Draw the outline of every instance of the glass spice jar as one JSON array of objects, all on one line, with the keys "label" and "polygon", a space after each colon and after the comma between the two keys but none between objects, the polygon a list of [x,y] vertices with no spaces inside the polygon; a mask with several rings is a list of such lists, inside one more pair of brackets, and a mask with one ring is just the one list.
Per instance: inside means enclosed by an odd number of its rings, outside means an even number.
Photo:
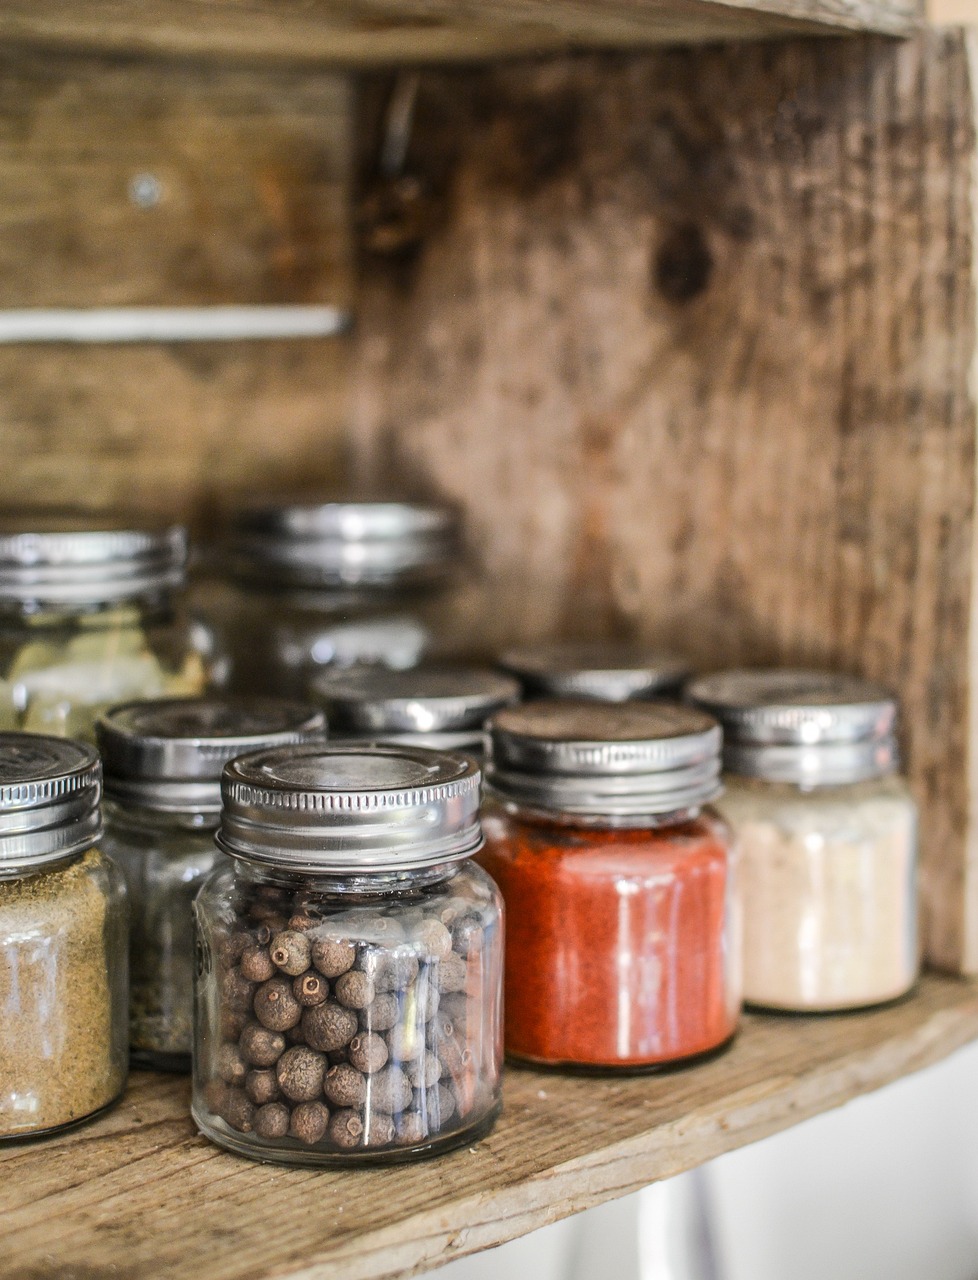
[{"label": "glass spice jar", "polygon": [[309,693],[325,710],[336,740],[337,735],[379,742],[426,747],[434,750],[470,753],[480,760],[486,752],[485,723],[493,713],[520,700],[520,685],[515,679],[491,670],[475,667],[422,666],[408,671],[392,671],[381,668],[360,668],[355,670],[323,673],[312,682]]},{"label": "glass spice jar", "polygon": [[470,858],[480,845],[479,769],[471,759],[417,748],[350,746],[292,748],[249,755],[226,766],[222,784],[224,808],[218,842],[234,861],[207,880],[196,901],[199,959],[197,986],[193,1113],[201,1132],[224,1147],[255,1158],[293,1164],[341,1166],[402,1160],[446,1151],[488,1132],[499,1109],[501,1060],[502,907],[496,886]]},{"label": "glass spice jar", "polygon": [[743,670],[702,677],[689,685],[688,696],[720,718],[725,732],[725,794],[720,807],[735,828],[741,853],[745,933],[744,967],[745,997],[751,1004],[779,1010],[813,1012],[865,1007],[894,999],[909,991],[919,972],[917,885],[917,807],[905,782],[898,775],[898,750],[894,733],[898,704],[889,691],[857,678],[819,671]]},{"label": "glass spice jar", "polygon": [[729,830],[707,805],[719,792],[721,732],[712,718],[697,710],[663,702],[608,704],[555,700],[535,702],[500,712],[490,723],[489,796],[483,819],[487,842],[479,860],[500,886],[506,906],[505,1043],[509,1054],[537,1064],[591,1068],[649,1068],[692,1058],[718,1048],[733,1036],[740,1011],[739,922]]},{"label": "glass spice jar", "polygon": [[526,698],[556,697],[616,702],[674,696],[691,673],[689,665],[679,657],[645,645],[608,642],[556,642],[513,648],[498,658],[498,666],[521,681]]},{"label": "glass spice jar", "polygon": [[113,1104],[125,1086],[127,1064],[127,918],[124,879],[111,860],[95,846],[101,832],[100,808],[101,772],[95,749],[82,743],[41,735],[1,732],[0,743],[0,1141],[42,1136],[86,1120]]},{"label": "glass spice jar", "polygon": [[329,503],[258,508],[238,514],[220,567],[226,580],[224,591],[212,585],[209,614],[222,636],[231,662],[230,689],[305,698],[311,678],[325,668],[344,668],[362,664],[404,669],[416,666],[433,642],[431,614],[459,567],[457,515],[450,509],[409,503]]},{"label": "glass spice jar", "polygon": [[0,728],[93,739],[95,717],[107,706],[127,698],[200,694],[206,685],[215,656],[211,637],[201,625],[189,622],[174,605],[174,594],[183,584],[188,542],[183,528],[144,529],[59,515],[36,515],[0,527]]},{"label": "glass spice jar", "polygon": [[130,1053],[133,1064],[166,1070],[189,1071],[192,1045],[194,948],[192,901],[202,881],[223,858],[214,841],[221,809],[220,776],[225,762],[250,751],[326,737],[325,716],[313,706],[280,700],[213,697],[126,703],[105,712],[96,727],[104,768],[106,828],[102,846],[122,868],[128,882],[131,910],[130,949]]}]

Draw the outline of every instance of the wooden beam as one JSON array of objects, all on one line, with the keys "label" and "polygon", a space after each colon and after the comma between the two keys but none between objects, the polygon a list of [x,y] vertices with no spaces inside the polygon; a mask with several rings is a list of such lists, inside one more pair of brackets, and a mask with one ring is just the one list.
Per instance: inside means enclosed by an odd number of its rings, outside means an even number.
[{"label": "wooden beam", "polygon": [[918,0],[283,0],[67,0],[5,0],[0,10],[0,43],[109,54],[248,61],[253,63],[361,67],[390,63],[452,61],[556,52],[589,47],[643,48],[652,45],[864,31],[907,35],[921,15]]},{"label": "wooden beam", "polygon": [[865,673],[895,685],[901,695],[907,765],[923,810],[925,936],[931,961],[949,968],[978,968],[975,674],[969,647],[975,598],[975,65],[963,32],[930,33],[901,44],[870,38],[584,59],[422,78],[414,146],[406,162],[427,205],[399,246],[378,232],[375,117],[364,97],[363,264],[355,422],[363,481],[405,477],[464,505],[488,588],[445,621],[475,649],[553,635],[649,638],[686,654],[699,666],[798,661]]}]

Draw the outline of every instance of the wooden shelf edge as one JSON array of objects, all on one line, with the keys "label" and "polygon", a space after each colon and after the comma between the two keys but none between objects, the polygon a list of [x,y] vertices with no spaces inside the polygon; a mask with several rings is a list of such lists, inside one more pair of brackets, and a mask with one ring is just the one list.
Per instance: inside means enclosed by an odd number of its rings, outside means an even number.
[{"label": "wooden shelf edge", "polygon": [[663,45],[865,32],[896,36],[909,35],[924,17],[919,0],[483,0],[322,0],[291,6],[265,0],[234,7],[214,0],[160,0],[138,8],[106,0],[5,0],[0,13],[0,41],[52,50],[119,57],[155,57],[259,64],[356,68],[540,55],[592,48],[633,50]]},{"label": "wooden shelf edge", "polygon": [[387,1280],[424,1271],[500,1243],[758,1140],[931,1064],[978,1037],[978,984],[930,974],[906,1002],[873,1012],[824,1018],[750,1017],[728,1052],[688,1069],[655,1075],[599,1078],[520,1070],[507,1072],[504,1115],[488,1139],[441,1159],[386,1169],[328,1173],[259,1165],[224,1154],[196,1135],[187,1115],[187,1081],[138,1073],[121,1107],[92,1125],[43,1144],[0,1148],[0,1278],[30,1280],[72,1269],[101,1275],[125,1258],[127,1280],[200,1280]]}]

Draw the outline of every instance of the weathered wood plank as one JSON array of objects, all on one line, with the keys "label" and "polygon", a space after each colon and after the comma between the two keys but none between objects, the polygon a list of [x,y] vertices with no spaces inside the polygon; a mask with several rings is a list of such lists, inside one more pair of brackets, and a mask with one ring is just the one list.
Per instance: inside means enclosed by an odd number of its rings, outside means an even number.
[{"label": "weathered wood plank", "polygon": [[921,15],[918,0],[461,0],[229,0],[144,0],[140,3],[103,0],[5,0],[0,12],[0,41],[93,52],[179,57],[360,67],[397,62],[424,63],[546,53],[591,47],[639,48],[654,45],[856,31],[907,34]]},{"label": "weathered wood plank", "polygon": [[[975,504],[974,75],[964,34],[952,31],[897,44],[880,40],[822,41],[578,60],[423,78],[410,169],[429,185],[430,203],[421,240],[392,258],[364,252],[355,423],[362,477],[405,477],[463,504],[488,583],[484,599],[450,621],[475,648],[546,636],[620,635],[659,641],[703,664],[818,662],[892,681],[902,695],[908,768],[924,808],[925,933],[930,957],[942,966],[978,968],[974,699],[968,637],[972,629]],[[370,184],[377,143],[364,143],[364,183]],[[377,242],[368,216],[364,243]]]},{"label": "weathered wood plank", "polygon": [[752,1016],[728,1053],[680,1073],[600,1079],[513,1069],[506,1075],[504,1116],[488,1140],[432,1163],[354,1173],[321,1173],[259,1166],[222,1153],[191,1132],[184,1080],[138,1073],[121,1108],[93,1125],[44,1144],[0,1148],[0,1276],[5,1280],[41,1280],[54,1275],[94,1277],[125,1274],[128,1280],[263,1280],[393,1280],[495,1244],[773,1133],[938,1060],[978,1034],[978,988],[960,980],[928,977],[909,1001],[865,1014],[805,1019]]}]

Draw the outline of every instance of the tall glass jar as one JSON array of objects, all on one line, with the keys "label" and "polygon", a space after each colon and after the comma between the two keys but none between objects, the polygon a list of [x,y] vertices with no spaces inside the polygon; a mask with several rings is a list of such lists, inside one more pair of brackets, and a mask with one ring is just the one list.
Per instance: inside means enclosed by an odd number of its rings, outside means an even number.
[{"label": "tall glass jar", "polygon": [[226,766],[223,782],[224,809],[218,841],[234,861],[207,880],[196,901],[199,954],[192,1112],[201,1131],[220,1145],[253,1158],[296,1164],[341,1166],[430,1156],[473,1140],[490,1129],[500,1104],[501,1041],[502,909],[496,885],[470,858],[480,845],[479,769],[470,758],[410,748],[305,746],[246,756]]},{"label": "tall glass jar", "polygon": [[501,887],[507,911],[505,986],[505,1044],[509,1054],[537,1064],[592,1068],[649,1068],[692,1058],[718,1048],[734,1035],[741,1003],[739,919],[729,830],[707,805],[719,793],[720,731],[713,719],[696,710],[667,703],[606,704],[555,700],[537,702],[500,712],[490,723],[491,754],[486,773],[491,802],[483,816],[487,842],[479,859]]},{"label": "tall glass jar", "polygon": [[388,743],[427,747],[434,750],[469,753],[482,760],[486,747],[485,723],[493,713],[520,700],[520,685],[515,679],[490,669],[458,666],[423,666],[407,671],[392,671],[380,667],[321,673],[310,685],[310,696],[323,706],[335,736]]},{"label": "tall glass jar", "polygon": [[690,673],[689,664],[676,655],[642,644],[595,641],[542,643],[510,649],[499,657],[497,665],[521,681],[526,698],[552,697],[615,702],[674,697]]},{"label": "tall glass jar", "polygon": [[81,743],[39,735],[2,732],[0,742],[0,1141],[42,1136],[94,1116],[117,1100],[125,1085],[127,1062],[127,918],[124,881],[118,869],[96,846],[100,833],[100,765],[94,749]]},{"label": "tall glass jar", "polygon": [[203,880],[223,858],[214,841],[221,808],[220,778],[223,765],[235,756],[264,747],[281,746],[326,736],[323,713],[305,704],[275,700],[213,697],[127,703],[111,709],[100,718],[96,729],[105,770],[106,824],[103,846],[125,871],[131,902],[130,959],[130,1051],[133,1064],[168,1070],[189,1070],[192,1044],[194,948],[192,902]]},{"label": "tall glass jar", "polygon": [[368,664],[403,669],[415,666],[433,643],[431,615],[458,568],[458,518],[451,509],[407,503],[330,503],[259,508],[238,515],[223,562],[227,588],[212,590],[209,615],[223,633],[231,662],[230,686],[234,691],[305,697],[311,678],[323,669]]},{"label": "tall glass jar", "polygon": [[187,545],[183,528],[144,529],[39,514],[0,528],[0,728],[93,739],[94,720],[101,709],[126,698],[197,694],[205,687],[214,655],[211,639],[203,627],[189,622],[174,605],[174,594],[183,584]]},{"label": "tall glass jar", "polygon": [[780,1010],[817,1012],[870,1006],[900,997],[913,986],[919,971],[917,888],[917,808],[905,781],[898,776],[898,752],[894,732],[897,704],[890,692],[868,682],[832,673],[786,670],[724,672],[692,682],[689,695],[720,718],[725,730],[726,789],[721,808],[735,828],[741,849],[745,929],[745,998],[755,1005]]}]

